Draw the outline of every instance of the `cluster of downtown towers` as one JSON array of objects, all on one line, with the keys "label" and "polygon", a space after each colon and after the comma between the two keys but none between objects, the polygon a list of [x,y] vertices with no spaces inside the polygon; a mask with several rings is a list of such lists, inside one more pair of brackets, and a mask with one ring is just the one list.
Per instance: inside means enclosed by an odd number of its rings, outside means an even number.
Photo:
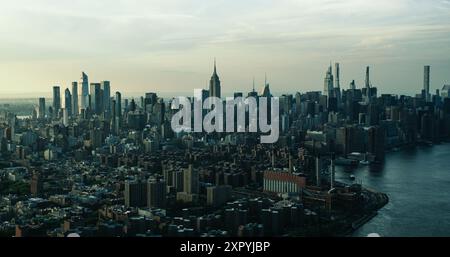
[{"label": "cluster of downtown towers", "polygon": [[[102,81],[99,83],[89,83],[89,79],[87,74],[82,72],[81,78],[79,82],[72,82],[71,90],[67,87],[64,92],[64,108],[62,108],[61,97],[61,86],[53,86],[53,93],[52,104],[47,110],[44,97],[39,98],[39,106],[37,112],[37,118],[43,118],[47,117],[54,118],[62,117],[64,125],[68,125],[70,117],[81,115],[81,117],[86,117],[86,115],[93,114],[99,115],[104,114],[104,118],[112,118],[113,131],[120,129],[120,122],[122,114],[122,99],[120,91],[115,93],[115,97],[111,98],[111,90],[110,81]],[[210,87],[209,91],[203,89],[202,96],[208,96],[221,97],[221,89],[219,77],[217,73],[216,65],[214,62],[214,71],[210,81]],[[156,93],[146,93],[145,99],[141,99],[143,106],[155,102],[157,97]],[[125,99],[127,105],[129,99]],[[79,87],[81,91],[79,95]]]},{"label": "cluster of downtown towers", "polygon": [[[104,112],[108,116],[116,110],[121,110],[121,96],[120,92],[116,92],[115,98],[111,100],[110,81],[102,81],[99,83],[89,83],[88,77],[86,73],[82,72],[82,74],[80,82],[72,82],[72,90],[66,88],[64,92],[64,108],[62,108],[61,99],[61,90],[60,86],[53,86],[53,103],[48,109],[48,113],[46,113],[45,98],[39,98],[39,106],[37,115],[39,118],[50,117],[54,118],[63,116],[64,123],[67,123],[69,117],[76,116],[81,114],[83,117],[86,111],[90,111],[95,114],[100,114]],[[116,105],[117,101],[117,106],[111,110],[111,104]],[[79,95],[79,86],[81,91]]]}]

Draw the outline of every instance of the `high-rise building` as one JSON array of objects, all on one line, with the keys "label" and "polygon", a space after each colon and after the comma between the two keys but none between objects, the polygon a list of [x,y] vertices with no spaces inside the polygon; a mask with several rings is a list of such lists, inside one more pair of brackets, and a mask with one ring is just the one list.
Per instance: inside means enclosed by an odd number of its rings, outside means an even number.
[{"label": "high-rise building", "polygon": [[249,94],[246,96],[251,97],[257,98],[258,96],[258,94],[255,90],[255,80],[253,77],[252,91],[248,93]]},{"label": "high-rise building", "polygon": [[150,178],[147,184],[147,207],[156,207],[160,208],[165,207],[166,203],[166,184],[165,180],[157,178]]},{"label": "high-rise building", "polygon": [[261,97],[271,98],[269,97],[273,96],[271,95],[270,86],[268,82],[267,81],[267,75],[265,75],[265,78],[264,87],[261,93]]},{"label": "high-rise building", "polygon": [[125,112],[128,112],[129,111],[128,100],[126,97],[124,100],[124,108]]},{"label": "high-rise building", "polygon": [[425,92],[426,101],[429,102],[431,101],[430,88],[430,67],[431,66],[427,65],[425,66],[424,67],[424,77],[423,88]]},{"label": "high-rise building", "polygon": [[207,205],[214,206],[216,207],[221,205],[225,203],[229,200],[231,193],[232,187],[229,185],[222,185],[218,186],[212,186],[207,188]]},{"label": "high-rise building", "polygon": [[334,94],[337,100],[337,104],[339,108],[341,105],[342,100],[341,96],[340,81],[340,67],[339,63],[336,63],[335,66],[335,70],[336,74],[335,79],[335,83]]},{"label": "high-rise building", "polygon": [[67,115],[70,117],[72,114],[72,96],[70,90],[67,88],[66,87],[65,94],[65,99],[64,97],[65,103],[65,111],[67,111]]},{"label": "high-rise building", "polygon": [[38,174],[33,174],[30,185],[30,193],[35,197],[39,196],[42,192],[43,185],[42,180],[39,176]]},{"label": "high-rise building", "polygon": [[162,125],[164,121],[165,111],[165,104],[162,98],[159,98],[155,104],[153,105],[152,114],[153,121],[157,126],[161,126]]},{"label": "high-rise building", "polygon": [[327,97],[332,97],[333,95],[333,91],[334,87],[333,83],[334,78],[333,77],[332,68],[331,63],[326,73],[326,75],[324,81],[324,95],[329,96]]},{"label": "high-rise building", "polygon": [[157,101],[157,94],[152,92],[148,92],[150,93],[146,93],[145,96],[143,105],[143,109],[148,112],[152,110],[153,106]]},{"label": "high-rise building", "polygon": [[110,87],[110,81],[103,81],[99,84],[101,84],[101,88],[103,96],[103,105],[102,110],[109,114],[111,112],[110,107],[111,109],[111,103],[110,98],[111,100]]},{"label": "high-rise building", "polygon": [[184,170],[184,175],[183,173],[184,179],[184,187],[183,185],[184,191],[188,194],[198,194],[199,192],[199,175],[197,170],[192,167],[194,166],[190,164],[188,168]]},{"label": "high-rise building", "polygon": [[335,63],[335,70],[336,74],[335,79],[335,86],[336,88],[340,88],[340,65],[339,63]]},{"label": "high-rise building", "polygon": [[103,99],[102,95],[101,84],[99,83],[91,83],[90,86],[90,100],[89,105],[92,111],[97,114],[101,114],[102,113],[102,109],[103,103],[102,105]]},{"label": "high-rise building", "polygon": [[81,108],[85,110],[86,110],[89,105],[89,88],[88,75],[83,72],[82,71],[81,82],[80,80],[81,88]]},{"label": "high-rise building", "polygon": [[116,119],[116,100],[112,98],[111,101],[111,119],[110,124],[112,133],[115,134],[117,133],[116,124],[117,126]]},{"label": "high-rise building", "polygon": [[121,94],[120,92],[116,92],[115,95],[115,119],[116,125],[115,123],[116,133],[118,133],[121,127],[122,121],[122,107],[121,102],[122,102],[121,98]]},{"label": "high-rise building", "polygon": [[46,113],[45,98],[41,97],[40,99],[39,97],[39,105],[38,118],[41,119],[45,118]]},{"label": "high-rise building", "polygon": [[60,87],[58,86],[54,86],[53,89],[53,108],[54,116],[56,116],[61,108],[61,102]]},{"label": "high-rise building", "polygon": [[62,108],[63,114],[63,125],[66,127],[70,126],[69,125],[69,116],[68,109],[64,108],[63,110]]},{"label": "high-rise building", "polygon": [[368,65],[366,68],[365,86],[365,102],[368,103],[370,102],[372,95],[371,96],[371,91],[370,86],[371,88],[370,79],[370,68]]},{"label": "high-rise building", "polygon": [[79,114],[79,110],[78,95],[78,82],[72,82],[72,115],[76,115],[75,116]]},{"label": "high-rise building", "polygon": [[356,85],[355,80],[351,80],[353,81],[350,83],[350,89],[352,90],[356,90]]},{"label": "high-rise building", "polygon": [[143,207],[147,206],[147,183],[146,183],[142,181],[126,181],[125,184],[124,190],[124,194],[125,206],[130,207]]},{"label": "high-rise building", "polygon": [[115,113],[117,117],[122,117],[122,107],[121,102],[122,104],[121,94],[120,92],[116,92],[115,94],[116,108]]},{"label": "high-rise building", "polygon": [[216,97],[221,98],[221,88],[219,76],[217,74],[216,66],[216,62],[214,59],[214,71],[210,80],[209,90],[210,96],[211,97]]}]

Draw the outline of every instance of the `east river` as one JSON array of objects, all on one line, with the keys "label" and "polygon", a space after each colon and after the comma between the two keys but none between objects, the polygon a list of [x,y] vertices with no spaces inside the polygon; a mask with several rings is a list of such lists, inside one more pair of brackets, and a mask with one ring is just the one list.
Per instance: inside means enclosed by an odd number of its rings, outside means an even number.
[{"label": "east river", "polygon": [[353,236],[360,236],[364,237],[371,233],[378,233],[381,237],[409,236],[450,236],[450,143],[445,143],[432,146],[426,146],[410,147],[387,153],[385,163],[377,166],[361,166],[352,170],[337,167],[336,179],[345,182],[350,182],[350,175],[353,174],[356,178],[355,182],[362,183],[363,186],[385,193],[389,196],[389,203],[381,209],[375,217],[354,232]]}]

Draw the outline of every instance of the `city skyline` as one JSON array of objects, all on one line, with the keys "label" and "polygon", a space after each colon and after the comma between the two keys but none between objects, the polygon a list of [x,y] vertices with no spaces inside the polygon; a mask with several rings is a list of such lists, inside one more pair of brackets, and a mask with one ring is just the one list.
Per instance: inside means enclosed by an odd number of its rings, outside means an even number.
[{"label": "city skyline", "polygon": [[251,91],[253,76],[260,91],[266,72],[273,92],[304,92],[321,88],[324,73],[330,61],[341,63],[341,87],[346,89],[351,81],[355,79],[357,87],[364,85],[364,67],[371,66],[373,84],[385,92],[395,87],[397,94],[413,94],[423,85],[423,65],[431,65],[430,92],[449,83],[450,58],[441,53],[449,52],[450,30],[450,1],[379,1],[372,3],[354,0],[340,1],[246,1],[242,3],[225,1],[193,2],[173,1],[166,3],[159,1],[135,1],[134,5],[118,1],[96,2],[80,1],[76,3],[45,1],[37,3],[30,1],[9,2],[2,8],[0,32],[9,36],[0,43],[1,48],[0,75],[3,79],[0,94],[21,94],[31,92],[46,92],[48,87],[58,84],[63,88],[68,87],[82,69],[92,76],[93,81],[111,80],[114,88],[127,88],[129,92],[144,92],[149,91],[173,93],[199,88],[207,88],[213,60],[216,56],[223,92]]},{"label": "city skyline", "polygon": [[[254,90],[259,93],[263,91],[266,83],[271,85],[271,91],[275,97],[284,94],[292,94],[305,92],[320,91],[324,94],[323,86],[319,85],[316,87],[302,90],[299,88],[291,90],[283,88],[272,87],[273,83],[267,79],[267,73],[261,82],[256,82],[254,76],[249,87],[241,88],[222,88],[223,97],[233,96],[235,92],[246,93]],[[424,77],[428,69],[427,77],[428,91],[429,94],[434,94],[437,90],[441,90],[444,86],[450,84],[445,82],[441,85],[433,86],[433,67],[429,65],[424,65],[420,68],[422,73],[418,73],[419,78],[416,85],[412,87],[406,92],[397,89],[397,91],[389,89],[372,82],[373,74],[371,73],[371,85],[378,88],[387,94],[398,95],[404,95],[413,96],[420,93],[424,86]],[[153,88],[145,89],[141,91],[129,91],[119,87],[114,87],[113,91],[119,91],[131,98],[140,96],[150,91],[154,91],[158,93],[163,97],[170,97],[179,96],[186,94],[191,95],[193,90],[201,88],[206,90],[210,89],[210,80],[208,84],[202,87],[194,87],[191,91],[188,87],[180,91],[167,91],[163,89],[159,91]],[[43,91],[27,92],[23,95],[16,95],[17,92],[8,92],[4,93],[0,91],[0,99],[16,98],[18,99],[22,98],[51,97],[51,92],[44,89]],[[351,89],[354,81],[357,90],[365,87],[366,79],[366,69],[359,83],[355,79],[351,79],[347,84],[343,79],[339,79],[339,89],[344,90]],[[55,86],[73,91],[73,83],[81,85],[82,78],[78,83],[78,79],[74,79],[70,82],[64,83],[56,83],[48,87],[55,87]],[[342,78],[342,63],[338,62],[334,63],[330,62],[332,66],[327,66],[322,75],[321,83],[323,84],[323,74],[328,74],[331,67],[333,75],[336,73],[334,65],[339,65],[339,76]],[[220,68],[216,68],[215,60],[212,68],[214,77],[216,73],[220,73]],[[88,87],[92,84],[100,83],[96,81],[104,82],[106,80],[91,80],[90,76]],[[81,97],[83,93],[79,90],[77,96],[82,98],[78,103],[82,105],[83,97]],[[82,70],[82,76],[90,73]],[[368,67],[372,70],[372,66],[368,66],[363,69]],[[220,88],[220,80],[219,85]]]}]

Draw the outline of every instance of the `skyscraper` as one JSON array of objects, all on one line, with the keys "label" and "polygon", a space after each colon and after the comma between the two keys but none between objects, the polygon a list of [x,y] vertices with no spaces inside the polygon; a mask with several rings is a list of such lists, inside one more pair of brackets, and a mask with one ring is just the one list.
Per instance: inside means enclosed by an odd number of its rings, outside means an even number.
[{"label": "skyscraper", "polygon": [[216,97],[221,98],[221,88],[219,76],[217,74],[216,66],[216,62],[214,59],[214,71],[210,80],[209,90],[210,96],[211,97]]},{"label": "skyscraper", "polygon": [[81,95],[81,108],[86,110],[89,105],[89,86],[88,77],[83,71],[82,74],[80,83],[82,88],[80,89],[82,90]]},{"label": "skyscraper", "polygon": [[126,181],[124,187],[125,185],[124,192],[124,196],[125,206],[130,207],[143,207],[147,205],[147,183],[146,183],[142,181]]},{"label": "skyscraper", "polygon": [[255,90],[255,78],[253,78],[252,91],[248,93],[248,97],[253,97],[257,98],[258,96],[258,94]]},{"label": "skyscraper", "polygon": [[331,62],[330,65],[326,73],[326,75],[324,81],[324,95],[329,96],[327,97],[332,97],[333,95],[333,87],[334,89],[333,80],[334,80],[333,76]]},{"label": "skyscraper", "polygon": [[116,100],[112,98],[111,101],[111,117],[110,124],[112,133],[115,134],[117,133],[116,124],[117,126],[116,119]]},{"label": "skyscraper", "polygon": [[69,124],[69,116],[68,109],[65,108],[61,110],[63,110],[63,124],[66,128]]},{"label": "skyscraper", "polygon": [[340,81],[340,67],[339,63],[336,63],[335,66],[335,70],[336,74],[335,79],[335,83],[334,94],[337,99],[337,102],[338,108],[341,104],[341,98]]},{"label": "skyscraper", "polygon": [[69,118],[72,114],[72,96],[70,91],[67,87],[65,91],[65,96],[64,101],[65,99],[65,111],[67,111],[67,114]]},{"label": "skyscraper", "polygon": [[78,93],[78,82],[72,82],[72,115],[78,115],[79,113]]},{"label": "skyscraper", "polygon": [[45,118],[46,110],[45,102],[45,98],[41,97],[40,99],[39,97],[39,107],[38,118],[41,119]]},{"label": "skyscraper", "polygon": [[115,127],[117,131],[116,130],[116,134],[120,129],[121,127],[122,117],[122,107],[121,102],[122,102],[121,98],[121,94],[120,92],[116,92],[115,95],[115,117],[116,122]]},{"label": "skyscraper", "polygon": [[335,86],[336,88],[340,88],[340,65],[339,63],[335,63],[335,70],[336,74],[335,79]]},{"label": "skyscraper", "polygon": [[425,92],[426,101],[429,102],[431,101],[430,92],[430,67],[431,66],[427,65],[425,66],[424,67],[424,77],[423,88]]},{"label": "skyscraper", "polygon": [[103,100],[102,99],[103,105],[102,110],[108,113],[108,116],[111,111],[111,109],[110,111],[111,105],[110,97],[111,99],[110,88],[110,81],[101,81],[101,87],[103,98],[102,96]]},{"label": "skyscraper", "polygon": [[152,110],[153,106],[156,102],[158,97],[157,98],[157,94],[152,92],[147,92],[149,93],[145,93],[144,103],[143,106],[144,110],[148,112]]},{"label": "skyscraper", "polygon": [[264,87],[261,93],[261,97],[265,97],[269,98],[273,95],[271,95],[270,86],[268,82],[267,81],[267,75],[265,75],[265,78]]},{"label": "skyscraper", "polygon": [[350,83],[350,89],[352,90],[356,90],[356,87],[355,80],[351,80],[353,81]]},{"label": "skyscraper", "polygon": [[188,169],[185,169],[184,172],[184,188],[184,192],[186,192],[188,194],[198,194],[199,192],[199,175],[197,170],[193,168],[193,165],[189,165]]},{"label": "skyscraper", "polygon": [[101,114],[103,105],[102,103],[103,101],[101,86],[101,84],[99,83],[91,83],[90,86],[90,100],[89,105],[92,111],[97,114]]},{"label": "skyscraper", "polygon": [[370,102],[372,95],[371,97],[370,82],[370,68],[368,65],[366,68],[365,86],[365,102],[368,103]]},{"label": "skyscraper", "polygon": [[60,87],[58,86],[54,86],[53,89],[53,110],[54,116],[57,116],[59,111],[61,108],[61,104]]},{"label": "skyscraper", "polygon": [[165,180],[157,178],[150,178],[147,184],[147,207],[151,208],[152,207],[159,207],[157,208],[165,207],[166,203],[166,184]]}]

